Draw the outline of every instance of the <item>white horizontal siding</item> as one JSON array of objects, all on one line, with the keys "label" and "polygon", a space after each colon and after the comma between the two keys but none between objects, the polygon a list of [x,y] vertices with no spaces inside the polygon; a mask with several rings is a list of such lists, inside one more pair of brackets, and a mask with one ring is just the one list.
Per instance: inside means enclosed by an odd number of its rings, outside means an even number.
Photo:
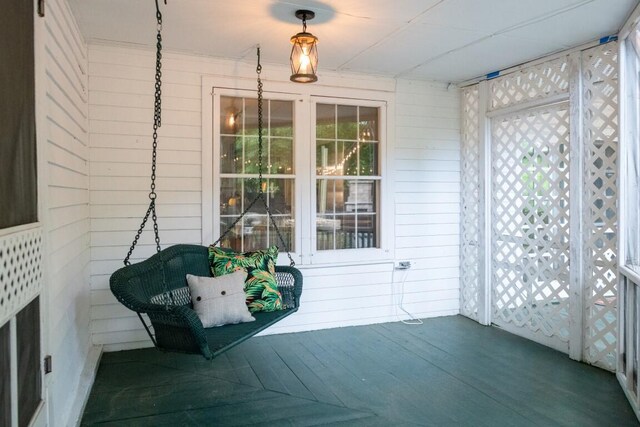
[{"label": "white horizontal siding", "polygon": [[[109,290],[109,275],[120,266],[147,206],[150,169],[154,58],[151,52],[113,46],[93,45],[89,47],[89,85],[91,237],[91,292],[93,341],[109,350],[149,346],[150,342],[136,316],[117,302]],[[406,276],[404,307],[419,317],[455,314],[459,309],[458,285],[459,199],[459,101],[457,93],[436,85],[406,81],[339,75],[329,79],[348,87],[389,91],[397,89],[395,151],[388,154],[396,170],[388,175],[393,178],[395,222],[396,235],[395,250],[397,260],[411,260],[413,267]],[[201,156],[201,82],[203,76],[216,75],[255,79],[254,65],[167,53],[163,65],[163,111],[158,160],[158,210],[163,247],[175,243],[201,243]],[[404,272],[394,272],[392,261],[383,264],[316,268],[303,266],[304,290],[300,312],[271,327],[269,333],[286,332],[392,321],[397,321],[396,308]],[[155,252],[152,232],[145,231],[132,261],[142,260]],[[268,80],[279,73],[286,78],[287,69],[264,67],[263,78]]]},{"label": "white horizontal siding", "polygon": [[[446,86],[427,82],[399,81],[397,87],[396,109],[397,113],[395,155],[396,178],[395,195],[396,259],[411,261],[412,268],[407,276],[406,292],[423,292],[423,300],[414,303],[419,316],[435,316],[446,310],[457,314],[460,305],[455,302],[459,297],[459,230],[460,208],[459,203],[460,181],[460,102],[458,89],[447,90]],[[407,308],[412,312],[412,298],[408,299]]]},{"label": "white horizontal siding", "polygon": [[47,215],[44,220],[48,234],[49,257],[47,279],[47,329],[48,333],[46,350],[52,355],[54,370],[47,378],[50,425],[74,425],[72,409],[91,344],[89,274],[90,269],[89,146],[87,51],[66,0],[48,0],[46,4],[43,65],[46,76],[43,80],[46,91],[46,120],[44,129],[47,185],[46,205]]}]

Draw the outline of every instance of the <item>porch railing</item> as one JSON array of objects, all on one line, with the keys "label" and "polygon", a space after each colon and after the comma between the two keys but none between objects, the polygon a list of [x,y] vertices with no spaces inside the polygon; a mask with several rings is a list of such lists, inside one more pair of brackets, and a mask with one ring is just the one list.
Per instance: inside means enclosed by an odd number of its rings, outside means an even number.
[{"label": "porch railing", "polygon": [[618,350],[617,377],[628,399],[637,415],[640,414],[640,389],[638,379],[638,368],[640,364],[640,272],[627,267],[621,266],[618,312]]}]

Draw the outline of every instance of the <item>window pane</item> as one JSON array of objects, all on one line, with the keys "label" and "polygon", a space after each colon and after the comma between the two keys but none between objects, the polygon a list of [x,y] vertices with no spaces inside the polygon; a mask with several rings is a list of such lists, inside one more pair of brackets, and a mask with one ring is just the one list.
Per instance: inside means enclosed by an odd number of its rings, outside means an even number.
[{"label": "window pane", "polygon": [[[244,135],[258,135],[258,110],[257,99],[249,99],[245,98],[244,101],[245,108],[244,115]],[[268,122],[268,109],[264,108],[263,111],[263,125],[266,129],[266,125]],[[265,134],[263,131],[263,135]]]},{"label": "window pane", "polygon": [[[244,173],[258,174],[259,168],[258,145],[259,141],[257,137],[245,137],[244,142]],[[266,159],[264,147],[266,147],[266,142],[267,141],[263,140],[263,163]],[[263,165],[263,169],[264,169],[266,165]]]},{"label": "window pane", "polygon": [[221,139],[221,173],[238,173],[242,172],[242,161],[243,157],[242,146],[242,137],[224,136]]},{"label": "window pane", "polygon": [[349,249],[356,248],[356,215],[343,215],[336,217],[339,223],[336,226],[336,249]]},{"label": "window pane", "polygon": [[270,101],[270,136],[293,137],[293,103],[290,101]]},{"label": "window pane", "polygon": [[316,149],[316,175],[338,175],[335,163],[335,141],[318,141]]},{"label": "window pane", "polygon": [[222,134],[233,135],[238,133],[242,128],[242,119],[243,121],[242,112],[243,110],[241,98],[227,97],[224,96],[220,98],[220,118],[221,132]]},{"label": "window pane", "polygon": [[333,197],[334,197],[335,211],[337,213],[345,213],[345,202],[348,198],[351,190],[350,186],[350,182],[354,181],[338,180],[334,180],[335,186]]},{"label": "window pane", "polygon": [[268,218],[266,215],[261,215],[252,213],[248,213],[243,219],[244,224],[243,231],[243,251],[253,251],[267,248]]},{"label": "window pane", "polygon": [[368,176],[374,175],[378,175],[378,143],[359,143],[359,175]]},{"label": "window pane", "polygon": [[317,195],[317,213],[320,214],[333,213],[335,205],[334,201],[335,199],[335,180],[322,179],[317,181],[316,187]]},{"label": "window pane", "polygon": [[346,106],[338,105],[337,138],[340,139],[357,140],[357,106]]},{"label": "window pane", "polygon": [[349,190],[345,204],[345,212],[364,212],[371,213],[376,211],[376,192],[377,186],[374,180],[353,180],[349,182]]},{"label": "window pane", "polygon": [[221,215],[239,215],[242,211],[242,182],[240,179],[230,178],[221,178],[220,205],[220,209]]},{"label": "window pane", "polygon": [[274,245],[278,247],[280,252],[286,252],[287,249],[292,250],[294,242],[293,238],[294,234],[294,221],[290,215],[278,215],[273,218],[276,223],[284,241],[284,245],[280,240],[272,224],[270,222],[269,241],[269,247]]},{"label": "window pane", "polygon": [[316,109],[316,137],[321,138],[336,139],[335,114],[335,105],[321,104],[317,104]]},{"label": "window pane", "polygon": [[290,215],[293,211],[294,182],[293,179],[267,179],[266,184],[265,193],[270,210],[274,214],[285,214]]},{"label": "window pane", "polygon": [[[259,192],[259,178],[246,178],[242,180],[244,184],[243,191],[244,189],[243,198],[243,209],[247,209],[250,205],[256,198]],[[249,213],[266,214],[266,209],[264,205],[261,201],[258,201],[249,209]],[[263,179],[262,185],[263,191],[267,192],[268,185],[267,181]]]},{"label": "window pane", "polygon": [[373,107],[360,107],[359,114],[359,139],[362,141],[378,141],[378,109]]},{"label": "window pane", "polygon": [[357,248],[372,248],[377,247],[377,232],[376,215],[357,215]]},{"label": "window pane", "polygon": [[242,252],[242,231],[243,227],[242,223],[238,223],[232,230],[227,231],[229,227],[237,217],[227,217],[221,216],[220,221],[220,233],[221,237],[226,231],[227,233],[224,237],[220,242],[220,246],[224,248],[230,248],[237,252]]},{"label": "window pane", "polygon": [[279,138],[270,140],[270,160],[268,169],[268,173],[275,174],[293,174],[294,172],[293,164],[294,166],[293,139],[283,139]]},{"label": "window pane", "polygon": [[335,229],[337,222],[333,215],[318,215],[316,218],[316,239],[317,241],[316,246],[318,250],[331,250],[335,249],[334,243],[335,241]]},{"label": "window pane", "polygon": [[337,145],[336,162],[335,167],[337,175],[358,175],[358,167],[357,144],[356,142],[338,141]]}]

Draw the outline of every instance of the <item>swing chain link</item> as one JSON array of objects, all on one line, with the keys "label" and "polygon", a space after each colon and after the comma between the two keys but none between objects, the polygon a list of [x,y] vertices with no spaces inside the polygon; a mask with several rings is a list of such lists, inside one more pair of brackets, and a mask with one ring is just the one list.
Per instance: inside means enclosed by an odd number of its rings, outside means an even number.
[{"label": "swing chain link", "polygon": [[158,130],[161,126],[161,97],[162,73],[161,69],[162,51],[162,15],[159,7],[158,0],[155,0],[157,25],[157,31],[155,81],[154,108],[153,135],[151,177],[150,192],[148,196],[150,200],[149,206],[124,261],[125,266],[130,265],[130,258],[140,238],[150,215],[152,219],[157,253],[161,251],[161,247],[159,233],[159,229],[157,221],[156,204],[157,195],[156,190],[157,153],[158,145]]}]

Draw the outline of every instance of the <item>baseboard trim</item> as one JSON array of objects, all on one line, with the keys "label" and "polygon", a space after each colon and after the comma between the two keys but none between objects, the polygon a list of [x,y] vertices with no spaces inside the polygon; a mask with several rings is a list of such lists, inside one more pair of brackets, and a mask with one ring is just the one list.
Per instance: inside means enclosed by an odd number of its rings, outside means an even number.
[{"label": "baseboard trim", "polygon": [[74,401],[70,411],[67,425],[74,426],[79,426],[95,379],[103,351],[102,345],[97,346],[92,346],[89,352],[82,372]]}]

